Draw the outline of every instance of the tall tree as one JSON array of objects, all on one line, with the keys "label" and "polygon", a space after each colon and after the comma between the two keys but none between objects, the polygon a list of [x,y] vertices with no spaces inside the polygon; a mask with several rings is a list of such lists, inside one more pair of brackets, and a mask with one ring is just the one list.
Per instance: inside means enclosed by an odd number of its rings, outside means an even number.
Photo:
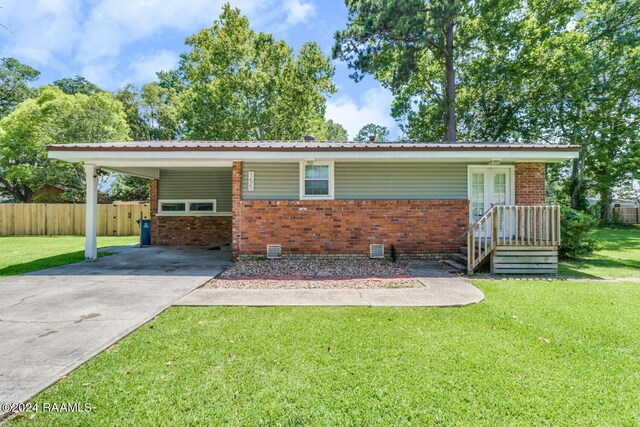
[{"label": "tall tree", "polygon": [[145,201],[149,200],[149,195],[150,189],[149,180],[145,178],[128,175],[117,174],[109,189],[109,195],[112,200],[117,201]]},{"label": "tall tree", "polygon": [[103,91],[98,86],[89,81],[85,78],[78,75],[72,78],[65,78],[54,81],[52,85],[57,87],[61,89],[64,93],[73,95],[74,94],[79,94],[90,95]]},{"label": "tall tree", "polygon": [[24,101],[12,113],[0,120],[0,194],[14,201],[23,202],[27,200],[33,191],[46,184],[57,184],[70,188],[69,195],[74,201],[81,201],[84,196],[84,175],[81,166],[47,158],[45,146],[49,144],[112,141],[127,140],[128,128],[121,103],[114,99],[112,95],[104,92],[91,95],[68,95],[54,87],[44,87],[37,98]]},{"label": "tall tree", "polygon": [[[161,83],[154,82],[146,84],[140,89],[130,84],[117,92],[116,97],[124,106],[126,117],[130,130],[130,138],[134,140],[152,140],[175,139],[179,137],[179,126],[177,115],[175,99],[177,94],[176,86],[181,84],[177,74],[160,72],[159,75]],[[149,196],[149,181],[144,178],[120,174],[116,174],[109,191],[111,198],[118,201],[141,200],[147,200]],[[162,80],[168,76],[172,78]]]},{"label": "tall tree", "polygon": [[36,95],[37,91],[28,85],[39,78],[40,72],[29,66],[21,63],[16,58],[0,58],[0,118],[4,117],[14,110],[19,103]]},{"label": "tall tree", "polygon": [[389,131],[386,127],[372,123],[369,123],[361,128],[355,138],[356,141],[369,141],[369,136],[374,135],[376,142],[383,142],[387,141],[389,135]]},{"label": "tall tree", "polygon": [[179,135],[179,126],[176,102],[176,92],[172,89],[166,89],[156,82],[146,84],[140,89],[130,83],[115,93],[116,99],[123,103],[131,133],[130,137],[134,140],[162,140],[177,139]]},{"label": "tall tree", "polygon": [[333,50],[333,56],[346,61],[355,71],[352,77],[359,81],[366,73],[371,73],[395,94],[399,95],[415,76],[421,74],[425,67],[430,68],[429,84],[421,90],[431,101],[440,105],[441,109],[437,112],[442,123],[438,128],[447,141],[456,142],[456,117],[455,100],[456,96],[455,47],[454,41],[456,26],[461,22],[462,10],[466,3],[459,0],[393,0],[389,1],[367,0],[345,0],[349,12],[347,28],[335,34],[336,43]]},{"label": "tall tree", "polygon": [[346,141],[349,139],[347,130],[340,124],[330,119],[324,121],[318,130],[314,131],[313,135],[318,139],[322,140],[335,141]]},{"label": "tall tree", "polygon": [[335,92],[335,86],[332,81],[334,69],[329,58],[324,55],[316,43],[305,43],[296,54],[285,42],[276,40],[272,35],[254,32],[250,27],[247,18],[241,15],[239,10],[225,4],[219,19],[212,26],[187,39],[187,43],[192,49],[182,58],[179,74],[184,76],[186,89],[180,93],[179,103],[184,121],[186,137],[198,139],[299,139],[311,130],[319,128],[323,121],[326,104],[325,95]]},{"label": "tall tree", "polygon": [[128,84],[114,93],[116,99],[122,103],[126,119],[129,129],[129,139],[137,141],[151,140],[150,130],[148,124],[141,115],[140,98],[140,91],[134,84]]},{"label": "tall tree", "polygon": [[567,142],[581,145],[580,157],[572,162],[567,188],[573,208],[585,209],[587,196],[599,196],[602,220],[610,222],[610,204],[616,189],[628,184],[640,175],[640,47],[640,1],[601,0],[584,3],[579,16],[574,21],[571,29],[562,34],[553,56],[545,65],[550,71],[545,76],[546,95],[531,103],[527,111],[532,117],[536,117],[545,139],[555,142]]}]

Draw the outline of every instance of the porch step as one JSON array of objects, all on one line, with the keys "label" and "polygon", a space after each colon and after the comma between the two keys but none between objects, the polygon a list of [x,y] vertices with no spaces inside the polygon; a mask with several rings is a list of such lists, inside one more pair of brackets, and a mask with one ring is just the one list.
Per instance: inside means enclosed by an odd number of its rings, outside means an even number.
[{"label": "porch step", "polygon": [[460,272],[466,272],[466,266],[461,264],[458,262],[452,259],[447,259],[443,260],[443,262],[448,265]]},{"label": "porch step", "polygon": [[[460,247],[460,253],[466,257],[468,253],[468,249],[467,246],[462,246],[464,247]],[[480,249],[479,247],[475,247],[476,256],[480,251]]]},{"label": "porch step", "polygon": [[453,253],[452,255],[452,259],[455,261],[459,262],[460,264],[467,265],[468,261],[468,258],[466,252],[464,253]]}]

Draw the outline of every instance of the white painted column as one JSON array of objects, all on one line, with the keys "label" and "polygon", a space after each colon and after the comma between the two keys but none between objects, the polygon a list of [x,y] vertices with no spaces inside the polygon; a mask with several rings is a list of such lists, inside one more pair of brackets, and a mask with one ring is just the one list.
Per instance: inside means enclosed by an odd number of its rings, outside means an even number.
[{"label": "white painted column", "polygon": [[84,164],[86,183],[86,206],[85,237],[85,258],[88,260],[95,260],[97,257],[97,216],[98,182],[97,167],[94,165]]}]

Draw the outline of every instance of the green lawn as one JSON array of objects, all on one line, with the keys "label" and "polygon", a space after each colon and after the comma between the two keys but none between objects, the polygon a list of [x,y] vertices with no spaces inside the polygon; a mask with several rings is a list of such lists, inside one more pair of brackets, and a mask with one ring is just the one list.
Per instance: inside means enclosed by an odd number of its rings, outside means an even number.
[{"label": "green lawn", "polygon": [[[13,423],[37,425],[197,425],[202,424],[337,425],[497,425],[638,425],[640,421],[640,322],[640,283],[509,280],[475,282],[487,295],[482,303],[458,309],[419,308],[313,307],[242,308],[236,307],[171,308],[154,320],[34,398],[34,402],[92,404],[91,413],[48,413],[24,414]],[[82,238],[0,238],[0,276],[82,259]],[[638,275],[640,229],[597,231],[603,248],[587,260],[562,264],[561,273],[602,277],[632,277]],[[100,239],[101,246],[132,243],[136,238]]]},{"label": "green lawn", "polygon": [[592,255],[582,260],[561,262],[559,266],[559,274],[567,276],[601,278],[640,278],[640,225],[633,228],[623,229],[598,229],[595,234],[601,248]]},{"label": "green lawn", "polygon": [[640,286],[636,283],[519,281],[478,282],[488,298],[483,303],[463,308],[220,308],[174,307],[35,398],[35,402],[66,402],[91,403],[93,412],[81,414],[49,413],[27,414],[16,423],[39,425],[260,425],[407,425],[411,424],[504,425],[637,425],[640,421],[640,317]]},{"label": "green lawn", "polygon": [[[30,237],[0,237],[0,277],[24,273],[84,260],[84,237],[76,236],[32,236]],[[105,247],[132,244],[140,240],[135,236],[125,237],[98,237],[98,247]],[[105,255],[104,251],[98,255]]]}]

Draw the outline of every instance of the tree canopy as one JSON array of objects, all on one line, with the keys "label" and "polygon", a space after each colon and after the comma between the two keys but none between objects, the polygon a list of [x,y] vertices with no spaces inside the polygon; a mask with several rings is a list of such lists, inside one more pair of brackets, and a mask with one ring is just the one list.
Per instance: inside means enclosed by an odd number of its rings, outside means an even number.
[{"label": "tree canopy", "polygon": [[348,133],[346,129],[340,124],[330,119],[323,122],[319,129],[313,133],[316,138],[321,140],[336,141],[345,141],[349,140]]},{"label": "tree canopy", "polygon": [[29,86],[29,83],[34,82],[39,77],[40,72],[29,66],[21,63],[16,58],[0,58],[0,118],[4,117],[14,110],[19,103],[36,95],[36,90]]},{"label": "tree canopy", "polygon": [[425,85],[417,90],[429,101],[421,104],[422,109],[431,108],[431,125],[438,123],[436,129],[443,132],[438,139],[445,137],[447,141],[456,142],[456,116],[455,112],[456,76],[454,65],[456,54],[454,47],[461,38],[454,30],[463,18],[474,7],[458,0],[391,0],[387,1],[371,0],[346,0],[349,15],[346,29],[336,32],[333,56],[346,61],[354,71],[353,78],[358,80],[368,73],[372,74],[396,95],[400,95],[417,80],[421,80]]},{"label": "tree canopy", "polygon": [[357,134],[354,139],[357,141],[369,141],[369,136],[373,135],[375,137],[375,141],[380,142],[384,142],[388,140],[389,135],[389,131],[386,127],[372,123],[369,123],[361,128]]},{"label": "tree canopy", "polygon": [[311,130],[319,128],[323,121],[326,104],[325,96],[336,91],[332,78],[334,69],[329,58],[325,56],[315,42],[305,43],[297,53],[283,41],[276,40],[271,34],[253,32],[247,19],[240,11],[225,4],[222,13],[213,25],[188,38],[186,42],[192,49],[183,56],[178,74],[184,76],[185,89],[180,93],[179,106],[185,129],[185,137],[195,139],[239,140],[246,139],[299,139]]},{"label": "tree canopy", "polygon": [[85,78],[81,76],[76,76],[73,78],[65,78],[54,81],[52,85],[57,87],[67,94],[81,94],[90,95],[103,91],[98,86],[92,83]]},{"label": "tree canopy", "polygon": [[[369,73],[394,94],[392,112],[408,139],[425,141],[454,140],[451,136],[451,101],[455,108],[457,139],[469,141],[478,140],[581,144],[582,152],[569,173],[554,167],[556,177],[570,177],[564,189],[574,207],[586,207],[586,195],[600,195],[603,217],[607,217],[613,190],[628,183],[640,170],[638,111],[640,64],[640,0],[575,0],[560,2],[519,1],[513,0],[464,2],[460,0],[347,0],[349,19],[345,28],[335,35],[334,57],[348,61],[356,80]],[[453,52],[446,48],[450,29],[453,33]]]},{"label": "tree canopy", "polygon": [[83,199],[84,189],[84,174],[80,165],[48,159],[45,147],[47,144],[113,141],[127,140],[129,131],[122,106],[110,93],[102,92],[87,96],[82,94],[70,95],[64,93],[56,87],[43,87],[36,98],[24,101],[12,113],[0,120],[0,195],[15,201],[26,201],[32,192],[46,184],[55,184],[67,187],[69,197],[76,201]]}]

